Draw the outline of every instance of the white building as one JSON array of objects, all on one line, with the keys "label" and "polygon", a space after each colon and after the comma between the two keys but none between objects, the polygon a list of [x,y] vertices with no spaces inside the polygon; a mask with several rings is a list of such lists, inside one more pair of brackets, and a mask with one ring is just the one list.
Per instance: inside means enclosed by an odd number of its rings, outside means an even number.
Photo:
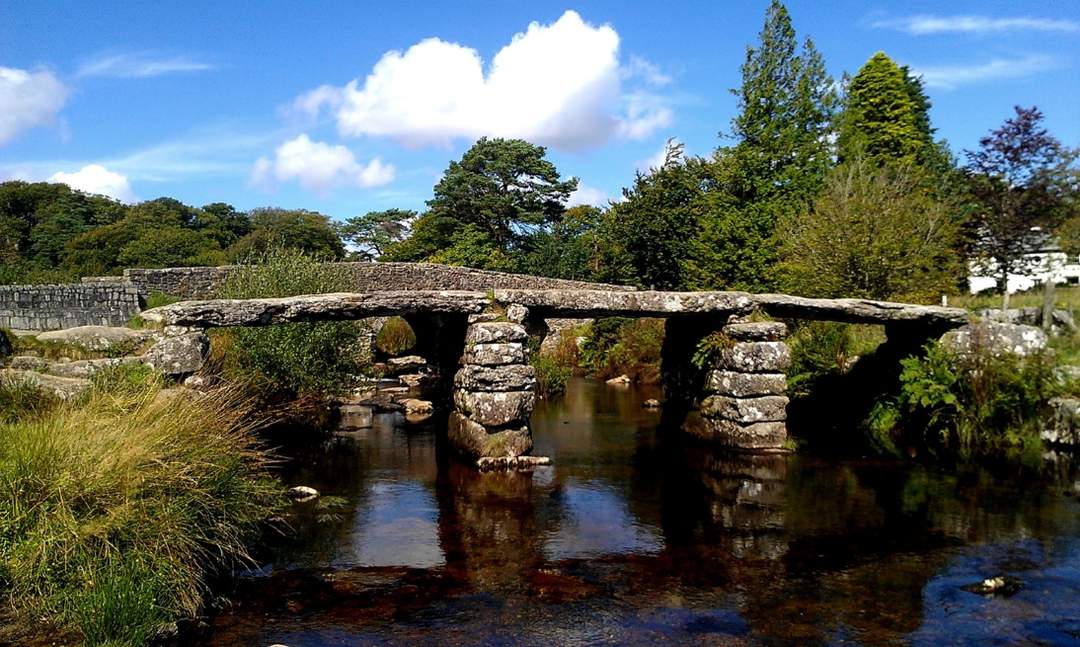
[{"label": "white building", "polygon": [[[1071,285],[1080,285],[1080,256],[1069,257],[1051,236],[1041,236],[1038,242],[1029,252],[1025,253],[1016,269],[1018,273],[1010,273],[1008,277],[1008,293],[1014,293],[1030,290],[1050,280],[1056,285],[1066,284]],[[997,264],[991,260],[974,259],[969,262],[969,290],[972,295],[996,288],[998,277],[996,272]]]}]

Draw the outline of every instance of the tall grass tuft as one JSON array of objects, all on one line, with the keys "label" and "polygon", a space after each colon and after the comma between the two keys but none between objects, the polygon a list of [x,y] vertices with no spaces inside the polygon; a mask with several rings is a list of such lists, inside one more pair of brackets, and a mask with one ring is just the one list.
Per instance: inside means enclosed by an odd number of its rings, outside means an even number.
[{"label": "tall grass tuft", "polygon": [[0,424],[11,423],[21,419],[35,418],[45,414],[58,406],[60,401],[55,395],[43,389],[29,380],[5,377],[0,377]]},{"label": "tall grass tuft", "polygon": [[280,486],[268,474],[271,458],[258,444],[251,430],[254,423],[251,408],[234,387],[203,393],[161,391],[161,379],[146,375],[100,379],[82,403],[66,403],[46,415],[0,425],[0,596],[8,612],[6,634],[24,637],[43,633],[70,634],[88,645],[140,645],[177,619],[190,618],[201,610],[209,577],[250,559],[246,548],[259,532],[261,523],[282,505]]},{"label": "tall grass tuft", "polygon": [[[227,345],[234,356],[226,363],[233,375],[257,386],[273,400],[284,401],[313,396],[336,396],[350,385],[367,360],[362,342],[367,333],[362,322],[328,322],[287,324],[255,328],[236,328],[228,331],[229,341]],[[348,291],[352,283],[350,275],[338,266],[321,263],[320,259],[296,250],[272,248],[232,271],[219,293],[222,298],[267,298]]]}]

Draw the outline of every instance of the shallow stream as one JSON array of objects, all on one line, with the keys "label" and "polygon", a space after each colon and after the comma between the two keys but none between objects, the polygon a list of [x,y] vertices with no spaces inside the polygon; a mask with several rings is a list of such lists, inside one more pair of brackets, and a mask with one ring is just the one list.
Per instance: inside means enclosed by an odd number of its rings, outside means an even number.
[{"label": "shallow stream", "polygon": [[[538,406],[532,418],[536,454],[552,456],[555,465],[528,473],[478,473],[454,461],[432,430],[405,426],[392,415],[378,416],[373,429],[338,435],[324,446],[293,456],[284,476],[290,484],[310,485],[335,498],[294,509],[295,534],[276,548],[277,561],[244,577],[198,644],[311,646],[373,644],[447,645],[742,644],[1002,644],[1080,644],[1080,483],[1075,469],[1062,464],[1038,478],[976,470],[955,474],[897,462],[837,459],[804,455],[758,457],[707,450],[659,427],[659,414],[640,406],[658,392],[574,379],[565,397]],[[960,587],[1000,573],[1018,578],[1024,587],[1012,596],[981,596]]]}]

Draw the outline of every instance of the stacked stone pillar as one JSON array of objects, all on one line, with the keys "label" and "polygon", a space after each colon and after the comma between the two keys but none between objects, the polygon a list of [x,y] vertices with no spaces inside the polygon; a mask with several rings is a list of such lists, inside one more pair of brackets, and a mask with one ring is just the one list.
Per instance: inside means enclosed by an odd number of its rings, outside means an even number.
[{"label": "stacked stone pillar", "polygon": [[728,323],[721,331],[730,343],[717,354],[705,377],[702,397],[695,408],[687,416],[683,429],[693,435],[722,445],[740,449],[767,452],[787,451],[786,409],[789,399],[785,396],[786,380],[784,372],[790,362],[789,348],[782,340],[786,335],[786,326],[779,322]]},{"label": "stacked stone pillar", "polygon": [[482,463],[487,459],[512,459],[527,453],[532,449],[532,439],[528,424],[535,402],[535,370],[527,362],[526,342],[528,334],[521,323],[485,320],[494,316],[480,315],[471,318],[465,336],[465,345],[460,368],[454,376],[453,398],[455,409],[449,416],[448,434],[451,444],[460,452]]}]

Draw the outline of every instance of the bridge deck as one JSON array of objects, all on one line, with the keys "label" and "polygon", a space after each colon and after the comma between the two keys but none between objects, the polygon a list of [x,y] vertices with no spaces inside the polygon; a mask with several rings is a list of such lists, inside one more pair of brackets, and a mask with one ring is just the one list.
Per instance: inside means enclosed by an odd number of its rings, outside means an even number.
[{"label": "bridge deck", "polygon": [[533,316],[548,317],[585,318],[607,316],[633,316],[664,317],[686,315],[722,315],[750,312],[757,309],[780,318],[832,320],[841,322],[915,326],[945,329],[961,326],[969,321],[969,314],[962,309],[857,299],[816,299],[778,294],[752,294],[741,292],[683,292],[584,290],[495,290],[487,293],[474,291],[396,291],[328,294],[266,299],[185,301],[145,311],[140,315],[146,320],[166,325],[197,327],[256,326],[295,322],[353,320],[369,317],[419,313],[466,314],[479,313],[490,305],[520,304],[528,307]]}]

